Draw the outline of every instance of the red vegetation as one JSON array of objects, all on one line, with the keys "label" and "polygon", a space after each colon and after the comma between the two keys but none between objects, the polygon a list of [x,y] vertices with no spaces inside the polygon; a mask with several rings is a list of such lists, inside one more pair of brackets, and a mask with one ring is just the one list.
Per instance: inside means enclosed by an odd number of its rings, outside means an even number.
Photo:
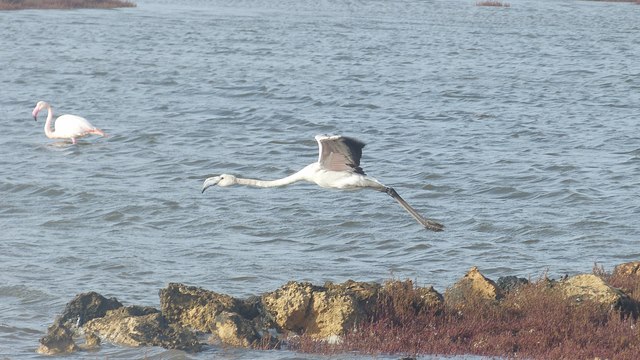
[{"label": "red vegetation", "polygon": [[135,7],[136,5],[130,1],[112,0],[0,0],[0,10],[40,9],[65,9],[88,8],[108,8],[131,7]]},{"label": "red vegetation", "polygon": [[[561,292],[554,291],[553,281],[542,279],[536,282],[520,286],[515,290],[506,293],[505,297],[498,302],[471,298],[464,306],[448,305],[446,301],[434,307],[424,308],[417,307],[420,295],[413,286],[398,287],[392,292],[380,299],[382,305],[370,319],[343,337],[343,341],[338,344],[330,344],[303,336],[292,344],[293,349],[304,352],[332,354],[356,351],[367,354],[401,354],[412,356],[423,354],[454,355],[470,354],[514,358],[547,359],[637,359],[640,352],[640,332],[637,327],[637,311],[627,316],[618,310],[585,300],[578,305],[574,300],[563,297]],[[640,302],[640,275],[607,274],[599,268],[593,272],[613,286],[620,287],[636,305]]]}]

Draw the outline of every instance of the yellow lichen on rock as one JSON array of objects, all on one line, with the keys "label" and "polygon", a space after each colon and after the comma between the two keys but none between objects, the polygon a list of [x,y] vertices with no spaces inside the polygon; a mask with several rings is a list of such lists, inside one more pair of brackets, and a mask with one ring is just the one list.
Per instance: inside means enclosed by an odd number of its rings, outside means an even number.
[{"label": "yellow lichen on rock", "polygon": [[640,276],[640,261],[633,261],[635,262],[630,262],[617,265],[614,269],[613,274],[615,276]]},{"label": "yellow lichen on rock", "polygon": [[[263,295],[262,300],[265,310],[277,325],[285,331],[290,331],[299,334],[303,333],[318,338],[326,338],[343,335],[347,329],[351,329],[362,311],[358,302],[367,302],[366,296],[373,291],[365,284],[359,286],[352,282],[341,285],[328,284],[324,286],[315,286],[309,283],[289,282],[278,290]],[[366,298],[358,297],[359,294]]]},{"label": "yellow lichen on rock", "polygon": [[444,295],[445,301],[451,304],[457,304],[462,305],[468,301],[485,300],[492,301],[501,299],[504,295],[503,291],[497,286],[495,282],[487,278],[474,266],[458,281],[450,288],[446,290]]},{"label": "yellow lichen on rock", "polygon": [[565,297],[574,299],[577,301],[590,300],[604,305],[613,306],[618,306],[627,296],[618,289],[612,287],[599,277],[591,274],[581,274],[569,278],[563,281],[560,288],[562,291]]},{"label": "yellow lichen on rock", "polygon": [[318,291],[313,293],[311,312],[307,324],[307,331],[312,335],[319,338],[327,338],[333,336],[343,335],[348,328],[353,325],[356,315],[357,310],[354,298],[344,294],[326,291]]},{"label": "yellow lichen on rock", "polygon": [[286,330],[299,332],[305,328],[313,292],[313,286],[309,283],[289,282],[279,289],[273,292],[263,295],[262,300],[265,308],[277,325]]}]

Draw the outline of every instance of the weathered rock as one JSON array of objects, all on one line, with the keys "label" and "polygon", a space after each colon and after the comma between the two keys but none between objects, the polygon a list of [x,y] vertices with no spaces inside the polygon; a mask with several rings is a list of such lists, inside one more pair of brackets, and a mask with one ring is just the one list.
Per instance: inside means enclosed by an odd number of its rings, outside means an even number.
[{"label": "weathered rock", "polygon": [[583,274],[574,276],[560,282],[559,287],[566,298],[574,299],[577,302],[588,300],[607,306],[615,308],[624,308],[631,304],[629,297],[620,290],[612,287],[599,277],[591,274]]},{"label": "weathered rock", "polygon": [[214,332],[215,330],[216,317],[223,312],[228,312],[237,313],[240,309],[241,301],[228,295],[220,294],[197,287],[174,283],[170,283],[167,288],[160,290],[159,294],[162,313],[170,322],[179,324],[182,326],[190,327],[195,330],[207,333]]},{"label": "weathered rock", "polygon": [[170,325],[158,310],[150,307],[130,306],[108,311],[104,317],[94,319],[86,323],[83,328],[86,334],[96,333],[104,339],[115,344],[134,347],[143,346],[159,346],[169,349],[178,349],[192,352],[199,351],[201,346],[196,337],[192,332],[186,329]]},{"label": "weathered rock", "polygon": [[40,339],[40,345],[36,352],[46,355],[52,355],[70,353],[78,350],[79,348],[73,340],[73,332],[68,328],[56,321],[52,326],[49,327],[47,335]]},{"label": "weathered rock", "polygon": [[463,278],[458,281],[450,288],[445,291],[444,299],[446,303],[457,306],[458,305],[463,305],[471,301],[484,300],[492,301],[501,299],[504,295],[503,291],[499,288],[495,282],[487,278],[474,266],[467,272]]},{"label": "weathered rock", "polygon": [[516,290],[520,287],[524,285],[529,284],[529,281],[525,278],[519,278],[515,276],[506,276],[504,277],[499,277],[497,281],[496,280],[496,285],[504,292],[510,292]]},{"label": "weathered rock", "polygon": [[634,262],[630,262],[617,265],[614,269],[613,274],[614,276],[618,275],[619,276],[640,276],[640,261],[636,261]]},{"label": "weathered rock", "polygon": [[325,290],[343,293],[347,295],[354,296],[358,302],[375,302],[378,295],[383,286],[373,282],[357,282],[352,280],[348,280],[343,283],[336,284],[331,282],[326,282],[324,286]]},{"label": "weathered rock", "polygon": [[123,306],[116,298],[107,298],[95,292],[80,293],[71,301],[67,304],[63,313],[58,319],[57,321],[69,327],[81,326],[87,322],[93,319],[105,316],[107,311],[119,308]]},{"label": "weathered rock", "polygon": [[252,322],[236,313],[224,311],[215,317],[215,328],[213,334],[221,342],[228,345],[239,347],[249,347],[261,338],[256,330]]},{"label": "weathered rock", "polygon": [[340,292],[353,297],[356,300],[358,308],[367,315],[370,315],[375,309],[378,303],[378,298],[383,287],[383,286],[377,283],[369,282],[357,282],[352,280],[348,280],[343,283],[336,284],[329,282],[325,283],[324,287],[329,291]]},{"label": "weathered rock", "polygon": [[354,296],[338,291],[317,291],[313,293],[311,305],[311,312],[307,318],[307,320],[304,332],[319,338],[325,338],[343,335],[347,329],[352,328],[357,319],[359,310],[357,306],[357,302]]},{"label": "weathered rock", "polygon": [[307,317],[310,310],[312,297],[315,290],[322,289],[309,283],[289,282],[278,290],[263,295],[261,299],[267,313],[280,328],[296,333],[300,333],[305,329],[307,321]]},{"label": "weathered rock", "polygon": [[99,337],[94,333],[85,333],[85,343],[83,344],[78,344],[79,347],[83,350],[94,350],[98,349],[101,343],[101,341]]},{"label": "weathered rock", "polygon": [[40,345],[37,351],[43,354],[53,354],[73,352],[82,349],[90,348],[95,345],[95,339],[88,339],[83,346],[78,346],[74,340],[74,330],[91,320],[105,315],[107,311],[119,308],[123,306],[116,298],[107,298],[95,292],[80,293],[66,305],[62,315],[56,319],[53,325],[49,327],[47,335],[40,340]]},{"label": "weathered rock", "polygon": [[372,302],[380,288],[364,283],[348,282],[342,285],[327,284],[327,286],[315,286],[309,283],[289,282],[278,290],[263,295],[262,300],[265,311],[282,330],[293,332],[298,334],[303,333],[318,338],[328,338],[343,335],[347,330],[352,328],[358,320],[365,317],[366,311],[360,304]]},{"label": "weathered rock", "polygon": [[261,296],[251,296],[246,299],[240,299],[237,304],[237,312],[243,317],[247,319],[252,319],[258,321],[263,321],[260,319],[264,313],[264,310],[262,306]]},{"label": "weathered rock", "polygon": [[416,301],[421,310],[426,308],[431,309],[435,308],[442,304],[444,300],[443,296],[433,288],[433,285],[428,287],[420,287],[416,288],[416,292],[420,299]]},{"label": "weathered rock", "polygon": [[237,299],[227,295],[221,294],[195,287],[171,283],[167,288],[160,291],[160,299],[162,311],[169,321],[206,333],[211,333],[213,338],[227,345],[247,347],[259,340],[262,327],[266,326],[261,316],[261,303],[259,297],[252,297],[246,300]]}]

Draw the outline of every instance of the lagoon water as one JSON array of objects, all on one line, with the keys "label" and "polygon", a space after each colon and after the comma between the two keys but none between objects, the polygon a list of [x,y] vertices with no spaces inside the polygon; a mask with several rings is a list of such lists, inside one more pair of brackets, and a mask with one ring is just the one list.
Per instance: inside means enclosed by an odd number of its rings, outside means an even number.
[{"label": "lagoon water", "polygon": [[[128,304],[159,306],[158,291],[170,282],[181,282],[241,297],[272,291],[290,280],[315,282],[376,281],[411,278],[421,285],[433,285],[442,292],[474,265],[491,278],[510,275],[533,278],[589,272],[595,262],[610,270],[615,264],[640,259],[640,60],[640,5],[565,0],[511,1],[511,8],[480,7],[473,1],[267,1],[144,0],[132,9],[0,12],[0,358],[39,358],[35,351],[48,326],[76,294],[93,290]],[[393,187],[414,207],[446,224],[446,232],[426,232],[387,195],[370,191],[343,192],[300,183],[283,189],[215,188],[199,193],[205,177],[224,172],[265,179],[284,177],[318,158],[314,134],[337,133],[356,137],[367,143],[361,164],[368,174]],[[157,348],[133,349],[104,344],[99,352],[80,355],[95,358],[285,359],[317,357],[283,351],[262,353],[213,347],[195,356]],[[56,114],[80,114],[111,135],[107,138],[82,139],[78,145],[47,139],[43,132],[44,115],[35,124],[30,113],[38,100],[50,101]]]}]

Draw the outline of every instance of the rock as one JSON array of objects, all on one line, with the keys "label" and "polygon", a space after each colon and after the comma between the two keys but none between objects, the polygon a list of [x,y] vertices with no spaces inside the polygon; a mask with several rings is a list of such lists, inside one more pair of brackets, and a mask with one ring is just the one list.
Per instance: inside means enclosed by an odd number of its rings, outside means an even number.
[{"label": "rock", "polygon": [[310,312],[311,302],[314,290],[322,288],[314,286],[310,283],[289,282],[278,290],[266,294],[262,296],[262,302],[268,314],[280,328],[300,334],[306,327],[308,313]]},{"label": "rock", "polygon": [[574,299],[577,303],[586,300],[590,300],[603,305],[615,308],[625,308],[632,305],[629,297],[620,290],[610,286],[602,279],[595,275],[587,274],[573,276],[559,283],[559,287],[563,294],[567,298]]},{"label": "rock", "polygon": [[249,347],[259,340],[260,336],[254,327],[252,322],[236,313],[223,311],[215,318],[215,330],[213,334],[215,336],[223,343],[229,345],[239,347]]},{"label": "rock", "polygon": [[[348,280],[340,284],[336,284],[329,282],[325,283],[324,287],[329,291],[340,292],[353,297],[356,302],[358,310],[359,310],[357,316],[369,318],[377,309],[379,299],[383,286],[377,283],[371,282],[357,282],[352,280]],[[356,322],[360,320],[360,318],[356,318]]]},{"label": "rock", "polygon": [[246,299],[240,299],[237,303],[237,312],[245,318],[250,319],[257,321],[262,321],[261,317],[263,316],[264,310],[262,306],[261,297],[259,296],[251,296]]},{"label": "rock", "polygon": [[109,299],[95,292],[80,293],[66,305],[62,315],[56,319],[53,325],[49,327],[47,335],[40,340],[40,345],[37,351],[43,354],[50,354],[67,353],[94,346],[96,339],[90,339],[86,340],[84,346],[78,346],[73,339],[74,330],[91,320],[97,318],[102,317],[110,310],[119,308],[123,306],[117,299],[113,298]]},{"label": "rock", "polygon": [[78,350],[79,348],[73,340],[73,333],[70,329],[58,322],[56,322],[51,326],[49,327],[47,335],[40,339],[40,345],[37,350],[38,353],[46,355],[52,355],[70,353]]},{"label": "rock", "polygon": [[426,308],[432,309],[437,307],[441,305],[444,300],[443,296],[434,289],[432,285],[428,287],[420,287],[416,288],[417,295],[419,296],[419,300],[417,302],[421,309]]},{"label": "rock", "polygon": [[450,288],[445,291],[444,299],[446,303],[456,306],[471,302],[475,300],[487,301],[493,301],[501,299],[504,295],[503,291],[499,288],[495,282],[487,278],[481,274],[477,267],[474,266],[467,272],[463,278],[458,281]]},{"label": "rock", "polygon": [[358,283],[350,281],[340,285],[328,283],[323,286],[316,286],[309,283],[290,282],[273,292],[262,295],[263,308],[266,313],[280,329],[298,334],[306,334],[316,338],[329,338],[343,335],[347,330],[352,328],[357,321],[366,317],[367,306],[373,306],[379,290],[381,286],[368,283]]},{"label": "rock", "polygon": [[[416,287],[412,281],[389,281],[383,284],[350,281],[340,284],[326,283],[322,287],[306,282],[290,282],[275,291],[243,300],[195,287],[172,283],[159,292],[162,312],[152,307],[124,306],[115,298],[108,299],[95,292],[80,294],[67,304],[63,313],[48,330],[48,334],[41,339],[38,353],[52,355],[98,348],[101,339],[123,346],[158,346],[192,352],[198,351],[202,348],[195,332],[210,333],[212,342],[241,347],[276,348],[283,340],[278,332],[283,332],[295,342],[296,334],[303,334],[332,343],[338,344],[345,340],[341,337],[362,321],[387,317],[393,322],[411,320],[424,311],[436,310],[436,314],[450,314],[463,319],[466,314],[488,306],[492,310],[501,310],[495,304],[504,294],[528,283],[526,279],[510,276],[498,278],[497,284],[486,277],[475,266],[441,296],[433,287]],[[559,294],[577,303],[593,301],[609,308],[622,309],[622,317],[631,314],[637,320],[640,306],[622,291],[607,284],[603,278],[621,286],[638,283],[634,278],[614,279],[606,274],[600,277],[593,275],[578,275],[557,281],[544,278],[540,284],[543,292],[553,292],[551,301],[563,301]],[[640,276],[640,262],[617,265],[613,275]],[[474,347],[485,346],[485,338],[474,340]],[[514,310],[532,302],[517,300]],[[84,344],[75,342],[84,331]],[[521,291],[524,296],[532,295],[527,291]],[[539,301],[535,293],[532,301]],[[510,300],[502,303],[509,307]]]},{"label": "rock", "polygon": [[188,286],[182,284],[170,283],[167,288],[160,290],[159,294],[162,314],[166,317],[169,322],[179,324],[201,332],[210,333],[215,331],[216,317],[224,312],[228,312],[237,313],[240,309],[241,305],[241,301],[230,296],[209,291],[198,287]]},{"label": "rock", "polygon": [[618,275],[619,276],[640,276],[640,261],[636,261],[634,262],[630,262],[617,265],[614,269],[613,274],[614,276]]},{"label": "rock", "polygon": [[107,311],[119,308],[123,306],[116,298],[107,298],[95,292],[80,293],[71,301],[67,304],[63,313],[57,321],[69,327],[81,326],[85,323],[93,319],[105,316]]},{"label": "rock", "polygon": [[510,292],[516,290],[521,286],[529,284],[529,281],[525,278],[519,278],[515,276],[507,276],[503,277],[499,277],[497,281],[496,280],[496,285],[504,292]]},{"label": "rock", "polygon": [[314,337],[321,338],[328,338],[342,335],[355,324],[359,311],[355,297],[349,294],[339,291],[314,291],[311,303],[310,314],[308,314],[304,332]]},{"label": "rock", "polygon": [[260,334],[267,331],[260,331],[265,325],[261,316],[261,302],[259,297],[251,297],[246,300],[237,299],[227,295],[221,294],[195,287],[171,283],[167,288],[160,291],[160,299],[162,311],[169,321],[206,333],[211,333],[215,339],[227,345],[248,347],[260,339]]},{"label": "rock", "polygon": [[143,346],[159,346],[169,349],[177,349],[192,352],[200,351],[201,346],[196,337],[192,332],[186,329],[170,325],[158,310],[150,307],[132,306],[111,310],[103,317],[94,319],[86,323],[83,329],[87,335],[94,333],[114,344],[134,347]]},{"label": "rock", "polygon": [[98,349],[101,343],[99,336],[92,332],[90,333],[85,333],[85,342],[86,343],[77,345],[83,350],[87,350],[89,351]]}]

